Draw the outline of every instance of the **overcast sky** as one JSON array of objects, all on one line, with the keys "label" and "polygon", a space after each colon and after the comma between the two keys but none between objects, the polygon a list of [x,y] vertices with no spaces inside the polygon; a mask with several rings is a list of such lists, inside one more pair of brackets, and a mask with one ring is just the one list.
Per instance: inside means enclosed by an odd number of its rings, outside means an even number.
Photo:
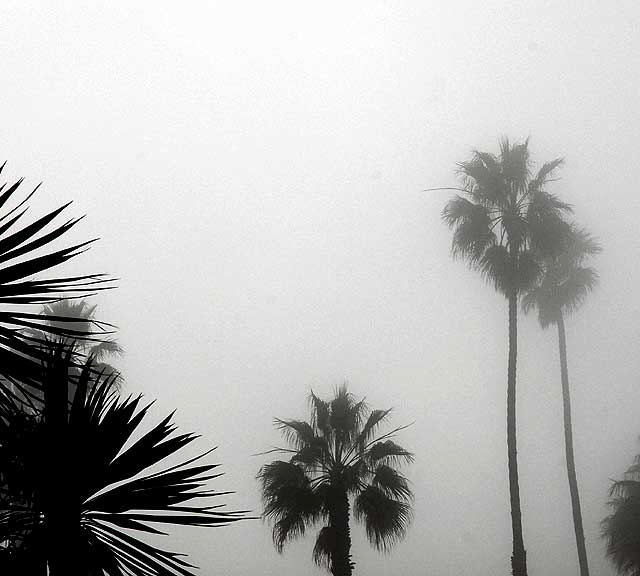
[{"label": "overcast sky", "polygon": [[[108,273],[120,278],[118,290],[99,296],[100,317],[119,325],[127,390],[158,399],[157,416],[176,407],[178,423],[203,435],[199,446],[220,445],[214,456],[226,473],[214,486],[237,491],[225,500],[233,507],[261,511],[255,475],[266,458],[251,456],[278,442],[272,418],[306,418],[309,389],[328,396],[344,380],[374,408],[395,407],[393,424],[416,423],[398,439],[417,456],[407,471],[416,494],[414,523],[405,541],[384,557],[369,549],[358,526],[353,529],[356,574],[371,576],[507,575],[511,548],[505,429],[507,309],[505,300],[449,255],[450,234],[439,218],[448,192],[423,192],[426,187],[456,184],[455,166],[476,148],[496,152],[499,137],[531,138],[531,154],[538,163],[563,155],[567,164],[551,190],[575,206],[576,218],[601,240],[600,288],[567,324],[576,460],[592,575],[612,575],[599,536],[610,478],[619,477],[640,450],[639,319],[637,296],[640,285],[639,184],[640,7],[633,1],[507,1],[197,2],[4,1],[0,12],[2,158],[8,160],[7,174],[45,185],[32,205],[39,211],[73,198],[72,213],[89,215],[73,233],[76,240],[100,235],[101,241],[71,269]],[[518,368],[519,463],[525,539],[531,575],[571,576],[578,573],[563,448],[561,398],[556,338],[531,319],[522,319]],[[321,574],[311,563],[312,536],[289,546],[281,557],[272,548],[268,525],[255,521],[220,529],[179,532],[166,546],[190,552],[204,575]]]}]

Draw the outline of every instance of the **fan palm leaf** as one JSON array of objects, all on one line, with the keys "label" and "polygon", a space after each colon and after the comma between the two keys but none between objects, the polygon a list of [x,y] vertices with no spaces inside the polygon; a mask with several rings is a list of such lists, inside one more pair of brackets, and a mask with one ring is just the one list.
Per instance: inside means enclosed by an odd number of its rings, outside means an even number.
[{"label": "fan palm leaf", "polygon": [[[62,317],[56,318],[57,325],[48,325],[46,316],[30,312],[31,306],[52,304],[60,299],[64,293],[72,297],[83,297],[109,286],[107,276],[99,274],[74,276],[51,276],[40,280],[33,277],[55,268],[87,250],[94,240],[79,243],[60,249],[51,249],[52,245],[77,224],[82,218],[72,218],[56,223],[70,203],[64,205],[34,220],[28,221],[28,202],[39,187],[11,206],[24,179],[20,179],[10,184],[0,184],[0,389],[6,391],[11,388],[10,394],[2,395],[3,400],[24,392],[23,385],[37,386],[43,354],[41,347],[27,332],[31,330],[39,330],[50,336],[69,336],[77,338],[89,337],[88,331],[74,329],[69,318]],[[0,172],[5,168],[3,163]]]}]

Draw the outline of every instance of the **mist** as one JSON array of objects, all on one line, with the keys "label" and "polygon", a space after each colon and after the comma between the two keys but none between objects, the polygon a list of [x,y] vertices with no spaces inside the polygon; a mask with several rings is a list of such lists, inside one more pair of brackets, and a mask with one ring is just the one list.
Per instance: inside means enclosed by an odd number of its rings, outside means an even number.
[{"label": "mist", "polygon": [[[89,251],[64,269],[74,273],[91,268],[117,277],[118,288],[95,296],[99,318],[117,324],[125,392],[156,399],[152,414],[175,412],[179,427],[200,433],[199,447],[219,446],[212,456],[225,474],[212,487],[234,492],[223,500],[230,509],[263,512],[257,473],[270,457],[255,455],[284,444],[273,418],[307,420],[310,391],[328,399],[341,384],[373,408],[392,408],[390,427],[411,424],[397,438],[416,458],[402,469],[414,494],[414,518],[405,538],[384,555],[369,547],[362,525],[351,524],[356,575],[504,575],[510,570],[511,536],[506,440],[507,300],[462,260],[451,259],[452,234],[440,217],[453,192],[431,189],[459,185],[458,165],[478,150],[498,153],[500,137],[526,141],[535,167],[560,156],[566,160],[547,189],[574,207],[574,218],[599,240],[603,252],[592,259],[600,283],[578,311],[566,318],[575,457],[590,572],[595,575],[615,575],[600,534],[612,479],[620,479],[640,451],[637,292],[640,282],[639,196],[634,190],[640,169],[635,141],[639,131],[640,9],[633,2],[619,1],[613,9],[600,2],[480,2],[457,0],[446,2],[261,3],[257,2],[65,2],[55,6],[5,1],[2,12],[2,123],[8,172],[34,186],[43,180],[37,210],[72,200],[74,215],[88,214],[74,233],[76,238],[101,238]],[[534,315],[519,314],[517,379],[518,457],[523,527],[529,574],[579,574],[565,460],[558,344],[554,329],[541,330]],[[175,529],[169,547],[187,553],[202,575],[326,574],[311,559],[316,530],[276,552],[269,523],[253,519],[215,530]]]}]

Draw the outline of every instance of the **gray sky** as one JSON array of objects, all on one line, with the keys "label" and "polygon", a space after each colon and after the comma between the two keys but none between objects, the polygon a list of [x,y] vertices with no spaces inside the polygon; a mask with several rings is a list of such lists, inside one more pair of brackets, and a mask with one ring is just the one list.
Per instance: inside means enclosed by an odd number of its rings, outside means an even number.
[{"label": "gray sky", "polygon": [[[496,150],[499,136],[531,137],[532,155],[539,162],[563,155],[567,162],[553,190],[576,207],[576,218],[602,240],[601,287],[568,325],[577,465],[592,574],[611,575],[598,534],[610,478],[618,477],[640,449],[638,366],[639,211],[637,142],[640,51],[637,2],[450,1],[380,2],[355,2],[4,2],[1,10],[2,126],[9,175],[46,183],[33,207],[41,210],[72,198],[74,214],[88,213],[74,238],[102,237],[73,270],[108,272],[120,278],[118,290],[98,298],[101,317],[120,325],[128,390],[159,398],[157,414],[177,406],[177,422],[204,435],[200,446],[219,445],[216,457],[226,473],[214,486],[238,492],[227,500],[231,507],[260,510],[255,473],[267,459],[250,456],[277,442],[272,417],[306,417],[309,388],[327,396],[344,379],[374,407],[395,406],[395,424],[415,422],[399,439],[417,455],[408,472],[416,495],[415,520],[407,539],[386,557],[371,551],[355,526],[353,551],[358,575],[506,575],[511,551],[505,441],[507,304],[473,273],[449,258],[450,235],[439,219],[449,193],[424,193],[425,187],[455,184],[455,163],[468,157],[473,148]],[[519,448],[524,530],[531,574],[578,574],[564,461],[561,403],[555,333],[542,333],[533,318],[522,320],[519,359]],[[204,575],[320,574],[311,564],[312,537],[290,546],[282,557],[274,551],[266,524],[252,522],[217,530],[180,533],[167,546],[188,550]]]}]

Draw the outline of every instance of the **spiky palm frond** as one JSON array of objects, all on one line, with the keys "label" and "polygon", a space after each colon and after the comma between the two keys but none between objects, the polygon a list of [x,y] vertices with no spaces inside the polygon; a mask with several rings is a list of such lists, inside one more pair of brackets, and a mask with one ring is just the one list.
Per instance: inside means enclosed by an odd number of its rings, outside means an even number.
[{"label": "spiky palm frond", "polygon": [[214,464],[194,464],[210,451],[155,472],[149,471],[197,439],[195,434],[177,434],[169,416],[146,432],[139,431],[150,405],[143,405],[141,397],[121,399],[114,393],[108,378],[96,374],[88,361],[77,381],[72,405],[67,409],[67,391],[71,369],[71,353],[59,347],[42,375],[46,386],[44,418],[40,418],[32,432],[31,450],[25,452],[23,444],[16,444],[16,431],[10,428],[3,428],[0,443],[5,451],[14,448],[16,459],[30,471],[26,478],[31,497],[31,508],[27,511],[15,505],[15,499],[9,499],[0,512],[0,540],[17,527],[46,549],[34,549],[33,554],[46,556],[58,547],[60,555],[72,558],[76,569],[85,571],[96,566],[114,576],[127,576],[133,573],[162,576],[190,576],[192,566],[178,555],[145,543],[132,533],[160,534],[159,525],[222,526],[239,519],[242,514],[222,511],[216,506],[189,503],[204,501],[219,494],[207,488],[208,482],[219,475]]},{"label": "spiky palm frond", "polygon": [[[46,325],[47,316],[29,312],[33,305],[48,305],[57,301],[65,294],[79,298],[110,286],[105,275],[53,276],[43,279],[33,279],[38,275],[60,265],[87,250],[93,240],[58,249],[51,249],[51,245],[76,225],[81,218],[72,218],[56,224],[56,220],[71,203],[66,204],[30,222],[25,215],[29,210],[28,204],[38,187],[11,208],[10,205],[24,179],[21,179],[10,185],[4,183],[0,187],[0,376],[33,386],[37,385],[41,362],[44,358],[42,350],[27,332],[31,330],[39,330],[51,336],[68,336],[83,338],[89,336],[85,330],[73,330],[70,318],[56,318],[57,325]],[[5,380],[1,380],[0,386],[5,386]]]},{"label": "spiky palm frond", "polygon": [[[363,400],[357,401],[343,385],[330,401],[322,400],[312,393],[310,397],[311,419],[309,423],[297,420],[276,420],[276,424],[291,447],[272,450],[290,455],[288,461],[278,460],[262,466],[258,474],[264,505],[263,517],[273,523],[273,538],[276,549],[281,553],[287,541],[302,536],[314,524],[323,519],[329,522],[319,533],[313,555],[314,560],[317,564],[330,568],[337,550],[350,547],[342,540],[349,531],[349,496],[357,497],[370,486],[386,495],[391,502],[379,520],[389,523],[375,528],[376,519],[372,514],[360,516],[365,522],[373,544],[380,549],[386,549],[402,536],[408,525],[412,495],[408,482],[394,467],[399,464],[413,461],[413,455],[390,439],[403,427],[397,428],[385,434],[377,435],[379,428],[386,420],[391,410],[369,410]],[[350,560],[343,558],[340,565],[349,565]],[[391,518],[395,509],[398,515],[395,519]]]}]

